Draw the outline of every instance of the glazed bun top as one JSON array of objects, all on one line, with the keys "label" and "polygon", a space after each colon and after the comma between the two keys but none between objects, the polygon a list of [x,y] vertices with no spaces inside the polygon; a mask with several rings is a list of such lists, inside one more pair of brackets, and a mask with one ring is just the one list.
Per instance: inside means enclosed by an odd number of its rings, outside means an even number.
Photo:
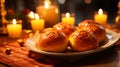
[{"label": "glazed bun top", "polygon": [[[85,40],[87,41],[83,41],[86,42],[90,40],[87,40],[88,39],[92,40],[90,39],[93,38],[95,39],[95,34],[88,29],[80,29],[71,34],[72,37],[76,39],[76,41],[80,39],[81,40]],[[93,41],[94,41],[94,40],[93,39]]]},{"label": "glazed bun top", "polygon": [[80,29],[71,34],[69,38],[71,45],[72,49],[76,51],[84,51],[94,49],[98,47],[98,40],[96,38],[94,33],[88,29]]},{"label": "glazed bun top", "polygon": [[63,33],[58,31],[58,30],[51,28],[47,28],[45,29],[44,29],[40,35],[39,44],[37,46],[38,48],[44,51],[53,52],[61,52],[65,50],[66,50],[68,44],[68,40],[66,36],[65,37],[65,33],[64,35]]},{"label": "glazed bun top", "polygon": [[94,31],[98,31],[99,29],[104,30],[106,29],[101,25],[100,24],[95,22],[96,21],[90,20],[85,20],[81,22],[78,24],[79,29],[80,28],[84,28],[82,27],[87,28],[89,28],[93,30]]},{"label": "glazed bun top", "polygon": [[42,40],[43,38],[46,42],[50,40],[54,42],[56,40],[62,40],[66,39],[66,37],[63,33],[56,30],[56,29],[51,28],[47,28],[43,30],[41,36],[42,34]]},{"label": "glazed bun top", "polygon": [[46,33],[48,31],[53,31],[54,29],[53,30],[50,26],[49,28],[46,28],[41,31],[41,33]]},{"label": "glazed bun top", "polygon": [[101,42],[104,41],[106,37],[106,33],[105,28],[101,25],[97,23],[92,20],[87,20],[80,22],[78,25],[78,29],[80,29],[89,28],[94,34],[95,32],[96,37],[100,43]]},{"label": "glazed bun top", "polygon": [[59,23],[55,25],[54,24],[53,28],[58,30],[58,31],[62,32],[68,37],[70,37],[68,36],[76,30],[76,27],[73,25],[68,24],[64,23]]}]

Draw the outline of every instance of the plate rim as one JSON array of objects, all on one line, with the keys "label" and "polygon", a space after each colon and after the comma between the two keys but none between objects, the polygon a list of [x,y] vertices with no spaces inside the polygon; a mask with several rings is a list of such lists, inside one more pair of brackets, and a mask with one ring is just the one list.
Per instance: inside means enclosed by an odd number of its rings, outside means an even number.
[{"label": "plate rim", "polygon": [[[110,39],[109,40],[106,44],[102,46],[92,50],[80,52],[75,52],[61,53],[49,52],[43,51],[35,47],[36,44],[35,43],[31,44],[29,43],[31,42],[30,38],[27,39],[25,43],[25,46],[30,50],[41,54],[55,56],[73,56],[80,55],[78,56],[83,55],[90,54],[102,51],[107,49],[111,47],[119,40],[120,36],[119,34],[109,29],[105,29],[107,34],[108,35],[112,35],[112,38]],[[36,34],[33,36],[38,36],[35,38],[39,38],[39,36],[40,34]],[[106,45],[107,45],[107,46],[106,47]],[[32,48],[33,48],[33,49],[32,50]]]}]

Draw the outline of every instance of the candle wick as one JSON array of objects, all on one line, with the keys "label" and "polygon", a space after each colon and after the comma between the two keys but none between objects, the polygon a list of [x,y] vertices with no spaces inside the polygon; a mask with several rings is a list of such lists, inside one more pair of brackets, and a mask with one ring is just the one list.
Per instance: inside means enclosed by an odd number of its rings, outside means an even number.
[{"label": "candle wick", "polygon": [[50,5],[51,5],[51,1],[49,0],[45,0],[44,3],[44,4],[47,3]]},{"label": "candle wick", "polygon": [[35,17],[35,19],[39,19],[40,18],[38,14],[36,12]]},{"label": "candle wick", "polygon": [[49,4],[47,3],[45,3],[45,8],[48,9],[49,8]]},{"label": "candle wick", "polygon": [[33,20],[34,16],[34,12],[32,10],[29,15],[31,19],[32,18]]},{"label": "candle wick", "polygon": [[16,24],[16,20],[14,18],[12,22],[14,23],[12,24]]},{"label": "candle wick", "polygon": [[51,6],[51,2],[49,0],[45,0],[44,3],[45,8],[48,9],[49,7],[50,4]]},{"label": "candle wick", "polygon": [[68,13],[66,13],[66,17],[70,17],[70,14]]},{"label": "candle wick", "polygon": [[104,14],[103,13],[102,9],[99,9],[98,14],[100,15]]}]

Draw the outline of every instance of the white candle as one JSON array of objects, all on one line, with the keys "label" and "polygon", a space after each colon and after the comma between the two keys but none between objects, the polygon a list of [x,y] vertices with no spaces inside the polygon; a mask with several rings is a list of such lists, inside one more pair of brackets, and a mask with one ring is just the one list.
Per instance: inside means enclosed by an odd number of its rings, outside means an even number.
[{"label": "white candle", "polygon": [[42,31],[44,28],[44,19],[39,19],[39,15],[37,14],[35,14],[35,19],[31,20],[31,24],[33,32],[40,31]]},{"label": "white candle", "polygon": [[75,21],[75,18],[70,16],[70,13],[66,13],[65,16],[63,14],[62,18],[62,22],[65,23],[69,24],[74,25]]},{"label": "white candle", "polygon": [[22,29],[22,25],[21,24],[17,24],[17,22],[14,18],[12,21],[12,24],[8,24],[7,27],[7,29],[9,37],[13,38],[17,38],[21,36]]},{"label": "white candle", "polygon": [[94,15],[94,19],[96,23],[97,22],[102,25],[104,26],[106,24],[107,20],[107,14],[103,13],[103,10],[101,9],[99,9],[98,13]]},{"label": "white candle", "polygon": [[53,5],[50,4],[52,3],[48,0],[45,0],[44,3],[44,5],[41,5],[37,7],[37,11],[40,16],[44,19],[47,27],[50,27],[57,23],[58,23],[58,10],[57,6]]}]

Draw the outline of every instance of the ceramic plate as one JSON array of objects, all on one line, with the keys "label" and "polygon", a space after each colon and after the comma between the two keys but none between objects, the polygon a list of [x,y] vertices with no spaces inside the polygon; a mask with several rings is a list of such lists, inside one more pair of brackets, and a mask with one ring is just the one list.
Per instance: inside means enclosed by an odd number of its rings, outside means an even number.
[{"label": "ceramic plate", "polygon": [[67,58],[80,57],[90,54],[96,53],[107,49],[113,46],[119,39],[120,35],[115,32],[114,32],[111,30],[106,29],[107,35],[106,33],[107,39],[103,44],[102,42],[102,45],[97,48],[93,50],[86,51],[80,52],[70,52],[60,53],[46,52],[36,48],[36,43],[37,45],[40,35],[38,34],[36,34],[32,37],[27,39],[26,44],[25,42],[26,47],[32,51],[45,55],[50,56],[61,58],[64,58],[62,57]]}]

